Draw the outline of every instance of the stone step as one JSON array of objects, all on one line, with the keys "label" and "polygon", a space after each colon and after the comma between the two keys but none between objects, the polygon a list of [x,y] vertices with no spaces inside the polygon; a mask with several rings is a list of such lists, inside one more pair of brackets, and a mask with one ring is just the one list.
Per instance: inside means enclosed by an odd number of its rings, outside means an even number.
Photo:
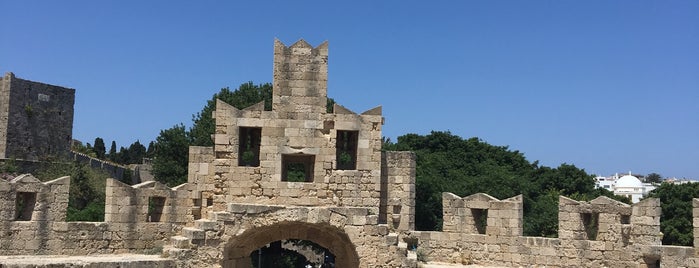
[{"label": "stone step", "polygon": [[200,220],[195,220],[194,224],[196,228],[206,231],[211,231],[219,229],[218,223],[219,222],[205,219],[198,219]]},{"label": "stone step", "polygon": [[186,237],[192,240],[192,241],[197,240],[204,240],[206,237],[206,233],[205,231],[198,228],[188,227],[184,227],[182,230],[182,236]]},{"label": "stone step", "polygon": [[183,236],[174,236],[170,238],[172,245],[174,248],[183,249],[188,249],[192,247],[191,241],[192,240],[188,238]]}]

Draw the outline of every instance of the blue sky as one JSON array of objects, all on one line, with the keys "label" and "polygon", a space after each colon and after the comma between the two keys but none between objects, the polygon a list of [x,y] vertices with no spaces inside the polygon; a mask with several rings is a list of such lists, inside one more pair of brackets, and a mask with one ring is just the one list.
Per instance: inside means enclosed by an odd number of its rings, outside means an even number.
[{"label": "blue sky", "polygon": [[314,46],[329,40],[329,96],[358,113],[382,104],[386,120],[384,135],[393,139],[405,133],[427,134],[432,130],[447,130],[463,137],[478,137],[493,145],[507,145],[524,153],[527,158],[552,167],[571,162],[591,173],[609,175],[615,172],[659,173],[665,176],[699,178],[699,1],[428,1],[248,1],[40,1],[3,1],[0,19],[0,72],[14,72],[18,77],[77,89],[73,137],[91,143],[96,136],[125,147],[136,140],[146,143],[156,138],[160,130],[181,123],[191,126],[191,119],[221,87],[235,88],[243,82],[271,82],[274,37],[289,45],[302,38]]}]

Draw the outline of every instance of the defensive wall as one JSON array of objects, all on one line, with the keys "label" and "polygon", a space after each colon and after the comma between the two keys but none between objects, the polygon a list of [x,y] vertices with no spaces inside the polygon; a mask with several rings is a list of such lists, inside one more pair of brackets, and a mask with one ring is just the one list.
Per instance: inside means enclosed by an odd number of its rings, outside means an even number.
[{"label": "defensive wall", "polygon": [[[604,197],[587,202],[578,202],[565,197],[559,197],[558,238],[523,237],[523,199],[520,195],[502,201],[481,193],[461,198],[447,192],[443,196],[443,232],[415,231],[415,153],[381,151],[381,131],[384,121],[380,106],[358,114],[336,103],[331,113],[327,109],[327,42],[314,48],[302,40],[290,46],[274,41],[274,81],[272,109],[267,111],[262,102],[241,110],[219,101],[213,114],[216,124],[213,147],[189,147],[188,182],[173,188],[152,181],[129,186],[113,179],[107,179],[104,222],[65,222],[70,177],[41,182],[29,174],[0,182],[0,255],[77,255],[157,252],[177,267],[250,267],[253,253],[271,242],[295,239],[312,241],[335,255],[335,267],[417,267],[418,254],[434,262],[506,266],[589,267],[699,267],[696,247],[662,246],[660,228],[660,200],[650,198],[630,206]],[[699,241],[699,199],[693,199],[695,246]]]},{"label": "defensive wall", "polygon": [[69,155],[71,160],[89,165],[92,168],[101,170],[109,174],[113,178],[123,181],[127,179],[129,184],[136,184],[147,180],[142,180],[140,175],[144,172],[137,172],[139,165],[134,165],[134,168],[127,166],[120,165],[115,163],[92,157],[88,155],[74,151],[70,151]]}]

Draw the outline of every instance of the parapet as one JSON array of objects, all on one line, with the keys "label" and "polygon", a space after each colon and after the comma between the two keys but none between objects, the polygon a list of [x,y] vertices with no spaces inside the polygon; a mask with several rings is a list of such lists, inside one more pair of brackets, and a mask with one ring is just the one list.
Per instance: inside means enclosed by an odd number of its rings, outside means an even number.
[{"label": "parapet", "polygon": [[0,222],[10,222],[65,221],[70,182],[70,177],[63,177],[47,182],[42,182],[30,174],[24,174],[14,178],[10,182],[0,179]]},{"label": "parapet", "polygon": [[523,203],[522,194],[517,196],[503,200],[499,200],[482,192],[461,198],[451,193],[443,193],[443,231],[453,233],[476,234],[480,234],[500,236],[522,236],[522,231]]},{"label": "parapet", "polygon": [[118,181],[114,179],[107,179],[106,198],[105,203],[105,222],[112,223],[139,223],[152,222],[175,223],[183,224],[194,220],[192,214],[193,204],[190,196],[191,192],[188,185],[184,184],[174,188],[170,188],[160,182],[154,181],[145,182],[131,186]]}]

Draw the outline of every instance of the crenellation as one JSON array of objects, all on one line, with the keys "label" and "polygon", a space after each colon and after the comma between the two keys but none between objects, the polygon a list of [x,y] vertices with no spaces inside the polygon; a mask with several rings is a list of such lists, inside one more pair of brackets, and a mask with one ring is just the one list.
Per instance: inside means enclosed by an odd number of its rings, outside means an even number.
[{"label": "crenellation", "polygon": [[[337,267],[417,267],[418,255],[437,262],[515,267],[658,267],[699,267],[696,247],[662,246],[660,228],[660,200],[649,198],[630,206],[602,196],[588,202],[559,197],[558,238],[523,236],[524,197],[520,195],[501,200],[482,193],[461,197],[448,192],[443,194],[443,231],[415,231],[416,154],[409,152],[382,151],[382,127],[384,123],[381,105],[359,114],[337,104],[327,113],[327,42],[314,48],[302,39],[288,47],[275,39],[272,110],[265,110],[264,101],[240,110],[219,100],[212,114],[216,124],[212,147],[190,147],[187,183],[171,188],[153,180],[131,186],[113,179],[106,181],[105,218],[104,222],[65,222],[70,178],[64,177],[43,183],[30,175],[23,175],[8,181],[0,179],[0,255],[43,254],[85,255],[160,251],[180,267],[250,267],[252,252],[274,241],[294,239],[313,241],[334,255]],[[11,97],[7,90],[16,78],[10,72],[0,81],[0,103]],[[699,243],[699,199],[693,199],[695,244]],[[51,95],[38,97],[39,102],[54,99]],[[0,128],[8,121],[0,115]]]}]

